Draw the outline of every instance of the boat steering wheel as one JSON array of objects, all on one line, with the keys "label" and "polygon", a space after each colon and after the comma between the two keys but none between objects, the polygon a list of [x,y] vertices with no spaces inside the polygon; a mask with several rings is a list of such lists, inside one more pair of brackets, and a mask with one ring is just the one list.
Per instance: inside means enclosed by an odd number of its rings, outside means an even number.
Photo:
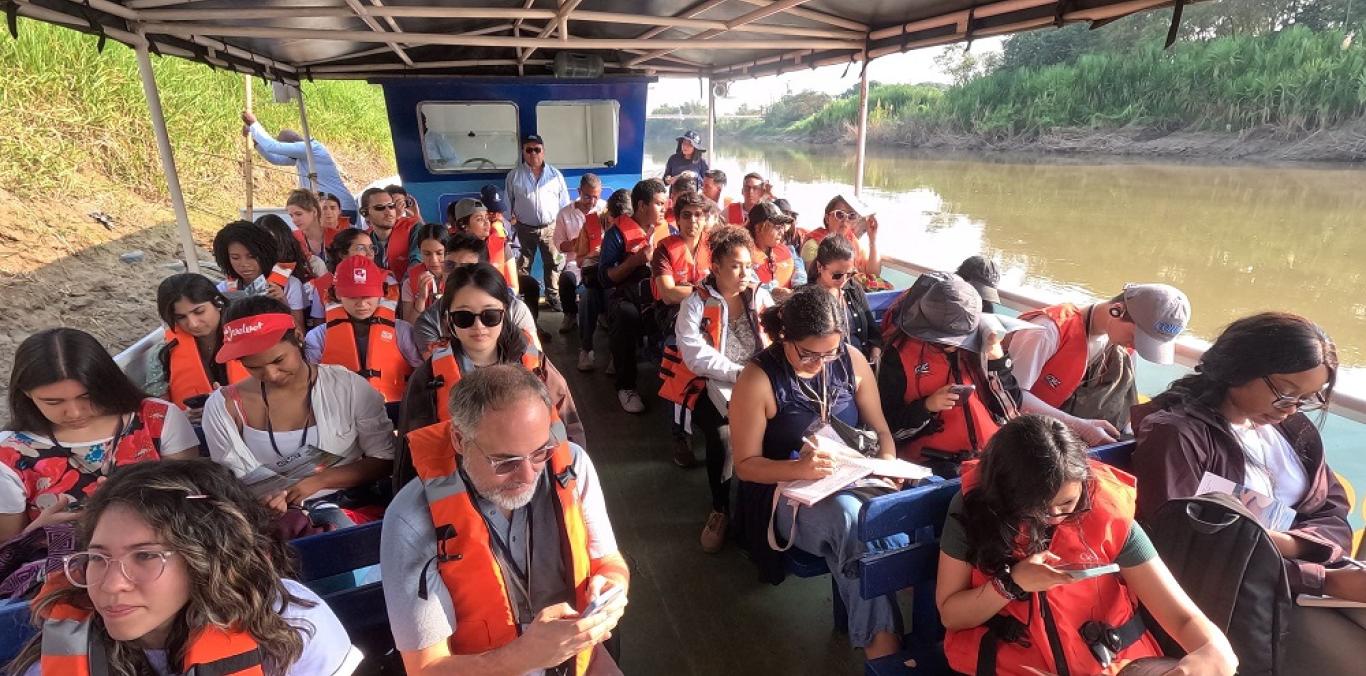
[{"label": "boat steering wheel", "polygon": [[483,169],[485,164],[489,165],[489,168],[493,169],[497,169],[497,164],[488,158],[480,157],[475,157],[467,160],[461,164],[462,167],[466,167],[473,163],[478,163],[477,169]]}]

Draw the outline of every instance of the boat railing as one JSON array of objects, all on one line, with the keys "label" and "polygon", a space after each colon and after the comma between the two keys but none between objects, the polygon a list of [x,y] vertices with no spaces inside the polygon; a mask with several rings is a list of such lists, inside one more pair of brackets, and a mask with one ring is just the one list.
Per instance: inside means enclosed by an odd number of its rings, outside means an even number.
[{"label": "boat railing", "polygon": [[[1351,390],[1350,386],[1340,382],[1334,390],[1329,412],[1358,423],[1366,423],[1366,393]],[[1062,301],[1057,297],[1051,297],[1044,291],[1033,289],[998,289],[1003,305],[1020,312],[1044,307]],[[1184,336],[1177,341],[1177,363],[1187,368],[1193,368],[1211,344],[1207,341],[1190,336]],[[883,255],[882,260],[884,265],[911,275],[937,271],[934,267],[928,266],[897,257]]]}]

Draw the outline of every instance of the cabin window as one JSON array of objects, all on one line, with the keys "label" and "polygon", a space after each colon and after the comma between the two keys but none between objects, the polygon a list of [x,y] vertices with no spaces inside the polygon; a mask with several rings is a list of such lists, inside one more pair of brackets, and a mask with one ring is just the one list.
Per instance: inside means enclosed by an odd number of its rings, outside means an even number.
[{"label": "cabin window", "polygon": [[547,147],[547,162],[559,168],[581,168],[590,169],[614,166],[617,162],[619,115],[619,103],[614,100],[590,100],[586,101],[545,101],[537,104],[536,113],[537,130],[544,139]]},{"label": "cabin window", "polygon": [[425,102],[418,105],[419,122],[424,160],[427,169],[434,173],[448,173],[505,171],[515,167],[519,159],[518,115],[516,105],[506,102]]}]

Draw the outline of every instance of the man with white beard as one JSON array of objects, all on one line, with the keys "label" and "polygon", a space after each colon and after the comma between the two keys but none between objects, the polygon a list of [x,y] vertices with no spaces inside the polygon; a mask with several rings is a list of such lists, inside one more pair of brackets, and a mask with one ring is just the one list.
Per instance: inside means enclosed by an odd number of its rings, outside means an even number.
[{"label": "man with white beard", "polygon": [[381,571],[391,630],[408,674],[573,674],[613,675],[621,673],[602,644],[624,614],[630,573],[617,547],[594,466],[583,449],[567,441],[544,384],[531,372],[517,365],[494,365],[465,374],[449,398],[451,420],[408,433],[408,449],[418,476],[398,493],[383,517]]}]

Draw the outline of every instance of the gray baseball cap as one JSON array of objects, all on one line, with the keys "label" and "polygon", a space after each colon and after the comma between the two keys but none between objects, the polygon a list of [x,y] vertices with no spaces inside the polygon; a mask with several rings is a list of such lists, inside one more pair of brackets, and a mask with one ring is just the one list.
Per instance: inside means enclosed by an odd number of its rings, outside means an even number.
[{"label": "gray baseball cap", "polygon": [[979,255],[975,255],[964,260],[956,271],[959,276],[970,283],[984,300],[994,303],[1001,302],[997,289],[1000,282],[1000,274],[995,263],[990,259]]},{"label": "gray baseball cap", "polygon": [[458,201],[452,210],[452,215],[457,223],[462,220],[476,213],[485,212],[489,211],[480,199],[472,198],[465,198]]},{"label": "gray baseball cap", "polygon": [[1123,297],[1126,313],[1135,325],[1134,347],[1145,360],[1160,364],[1172,364],[1175,360],[1175,340],[1188,326],[1191,314],[1191,305],[1186,295],[1174,287],[1163,284],[1132,284],[1125,287]]}]

